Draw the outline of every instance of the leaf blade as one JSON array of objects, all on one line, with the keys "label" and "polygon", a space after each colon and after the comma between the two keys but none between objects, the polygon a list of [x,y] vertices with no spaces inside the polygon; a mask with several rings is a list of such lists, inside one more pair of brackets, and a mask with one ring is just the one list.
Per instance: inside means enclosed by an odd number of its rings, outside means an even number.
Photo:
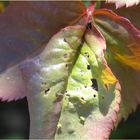
[{"label": "leaf blade", "polygon": [[17,65],[12,67],[11,68],[4,72],[5,73],[0,74],[0,100],[2,101],[6,101],[10,102],[9,101],[21,99],[25,97],[26,95],[26,88],[21,72],[19,69],[19,68]]},{"label": "leaf blade", "polygon": [[83,8],[81,3],[79,2],[31,2],[27,1],[25,2],[10,2],[9,6],[6,9],[0,16],[0,39],[1,37],[0,44],[0,67],[1,71],[3,71],[8,67],[9,67],[14,64],[16,64],[20,62],[29,56],[33,55],[35,51],[36,53],[40,52],[43,48],[42,49],[43,44],[49,40],[51,36],[61,29],[61,28],[66,26],[72,23],[73,22],[75,23],[83,14]]},{"label": "leaf blade", "polygon": [[[85,32],[85,27],[76,25],[78,26],[68,27],[62,30],[52,38],[47,46],[43,52],[38,56],[28,61],[26,60],[24,64],[21,65],[22,72],[28,86],[29,93],[27,95],[27,99],[28,99],[31,117],[31,138],[52,138],[59,139],[63,138],[68,139],[78,139],[82,138],[86,139],[99,138],[99,139],[108,138],[110,133],[114,126],[114,123],[117,119],[117,112],[119,111],[120,97],[119,88],[117,84],[118,82],[117,80],[107,65],[104,56],[105,47],[105,43],[104,39],[94,26],[93,31],[89,30]],[[71,104],[70,107],[67,103]],[[99,36],[100,40],[97,40]],[[73,136],[73,131],[75,133]],[[82,134],[86,134],[83,136]]]},{"label": "leaf blade", "polygon": [[[76,27],[68,27],[64,29],[57,33],[47,45],[44,51],[38,56],[21,64],[21,69],[26,82],[28,83],[28,92],[27,97],[29,104],[29,108],[31,116],[30,138],[47,138],[49,139],[54,137],[55,132],[57,128],[57,124],[61,110],[61,98],[63,97],[63,93],[65,89],[67,77],[70,71],[69,66],[70,68],[73,62],[73,58],[75,58],[77,53],[77,47],[80,45],[82,36],[84,31],[85,30],[83,26],[78,26]],[[46,109],[47,106],[47,111]]]},{"label": "leaf blade", "polygon": [[[121,117],[125,118],[126,119],[131,112],[135,110],[137,106],[140,102],[139,91],[138,92],[139,86],[139,78],[140,74],[139,63],[139,56],[140,48],[139,44],[140,40],[140,33],[131,23],[131,22],[126,19],[122,17],[120,17],[111,11],[104,9],[100,10],[102,11],[97,11],[97,14],[95,11],[95,21],[97,25],[100,30],[104,35],[107,41],[107,46],[108,48],[106,53],[106,57],[107,61],[113,72],[119,80],[122,88],[122,96],[121,113]],[[137,81],[136,82],[134,86],[133,81]]]}]

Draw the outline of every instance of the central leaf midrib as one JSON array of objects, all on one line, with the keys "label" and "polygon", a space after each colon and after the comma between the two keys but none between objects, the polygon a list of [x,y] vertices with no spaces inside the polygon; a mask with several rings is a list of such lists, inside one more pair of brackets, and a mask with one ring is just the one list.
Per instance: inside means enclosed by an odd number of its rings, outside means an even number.
[{"label": "central leaf midrib", "polygon": [[[74,67],[76,62],[77,62],[78,57],[79,59],[80,52],[82,48],[84,41],[84,39],[83,39],[85,35],[86,31],[85,30],[81,39],[81,42],[79,46],[76,50],[76,53],[74,57],[75,57],[75,58],[72,64],[71,65],[70,69],[69,67],[69,72],[67,77],[65,81],[65,86],[63,90],[64,92],[62,97],[61,98],[61,102],[63,102],[64,96],[67,91],[68,85],[68,81]],[[60,112],[58,121],[57,126],[58,124],[59,123],[62,111],[63,103],[62,103],[61,107],[61,111]],[[64,39],[66,43],[70,46],[72,47],[70,48],[74,48],[74,46],[68,42],[68,41]],[[57,127],[54,134],[54,138],[55,138],[57,130]]]}]

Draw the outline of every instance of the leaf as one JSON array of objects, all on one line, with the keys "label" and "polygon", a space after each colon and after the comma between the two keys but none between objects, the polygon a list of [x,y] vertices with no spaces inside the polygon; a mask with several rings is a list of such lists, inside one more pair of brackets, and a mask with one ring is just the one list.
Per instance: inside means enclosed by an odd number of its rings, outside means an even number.
[{"label": "leaf", "polygon": [[138,6],[135,6],[127,8],[122,8],[115,10],[115,14],[116,13],[119,15],[124,16],[124,17],[129,19],[133,24],[134,25],[139,29],[140,29],[140,23],[139,25],[140,21],[139,18],[140,20],[140,13],[139,15],[140,11],[140,4],[136,5]]},{"label": "leaf", "polygon": [[21,72],[18,67],[17,65],[15,66],[14,66],[5,71],[4,73],[0,74],[0,100],[4,101],[8,101],[20,99],[24,97],[25,97],[26,93],[26,89],[25,84],[22,78]]},{"label": "leaf", "polygon": [[30,118],[31,122],[30,123],[30,138],[40,139],[41,138],[49,139],[54,137],[61,110],[61,105],[63,94],[65,90],[68,77],[68,75],[70,72],[69,66],[71,66],[73,61],[77,54],[77,50],[80,45],[81,41],[85,28],[81,26],[77,26],[79,27],[69,27],[65,28],[59,32],[54,36],[53,37],[45,47],[45,48],[41,54],[31,59],[26,60],[24,63],[22,63],[20,67],[23,73],[23,76],[27,84],[28,91],[27,95],[28,105],[29,103]]},{"label": "leaf", "polygon": [[62,28],[70,24],[76,23],[83,15],[83,10],[84,8],[81,2],[54,2],[49,1],[39,2],[26,1],[22,2],[18,2],[10,2],[9,6],[6,9],[1,15],[0,13],[0,68],[0,72],[4,71],[6,69],[12,65],[16,64],[20,62],[26,58],[30,56],[30,57],[42,51],[44,45],[43,44],[47,42],[51,37],[54,34]]},{"label": "leaf", "polygon": [[139,15],[140,9],[140,4],[132,6],[133,7],[129,7],[125,8],[127,7],[122,7],[118,9],[115,8],[114,4],[109,3],[105,3],[101,6],[104,8],[112,10],[117,14],[126,18],[130,20],[133,25],[134,25],[139,29],[140,29],[140,25],[139,22],[140,24],[139,18],[140,20],[140,13]]},{"label": "leaf", "polygon": [[104,39],[95,27],[87,30],[84,26],[71,26],[63,29],[54,36],[53,37],[46,46],[43,52],[39,55],[33,58],[22,63],[20,67],[22,71],[25,80],[27,84],[28,92],[27,97],[29,105],[30,114],[31,114],[30,138],[45,139],[88,139],[101,139],[108,138],[111,131],[117,119],[117,114],[119,110],[120,98],[120,89],[119,84],[117,80],[107,65],[106,61],[103,54],[106,48]]},{"label": "leaf", "polygon": [[140,0],[106,0],[106,2],[111,3],[115,3],[117,9],[118,8],[119,8],[123,6],[130,7],[136,5],[140,2]]},{"label": "leaf", "polygon": [[118,79],[120,83],[122,90],[122,97],[121,112],[121,116],[126,119],[131,112],[135,110],[137,106],[140,101],[140,91],[139,93],[140,85],[140,56],[140,31],[135,28],[131,23],[130,21],[125,18],[119,16],[112,12],[112,11],[104,9],[100,9],[102,10],[97,10],[94,14],[95,21],[94,19],[94,21],[98,27],[105,37],[107,42],[107,46],[106,57],[107,61],[113,72]]}]

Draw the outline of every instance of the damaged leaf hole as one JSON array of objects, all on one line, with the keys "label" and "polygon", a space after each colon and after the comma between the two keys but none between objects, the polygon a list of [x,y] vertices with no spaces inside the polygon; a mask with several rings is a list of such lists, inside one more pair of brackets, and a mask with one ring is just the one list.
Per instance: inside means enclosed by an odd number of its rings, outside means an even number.
[{"label": "damaged leaf hole", "polygon": [[90,23],[92,22],[88,23],[87,28],[92,29],[92,24]]},{"label": "damaged leaf hole", "polygon": [[45,91],[45,95],[47,95],[50,90],[51,89],[46,89]]},{"label": "damaged leaf hole", "polygon": [[89,64],[88,66],[87,64],[87,69],[90,70],[91,69]]},{"label": "damaged leaf hole", "polygon": [[87,52],[85,52],[84,55],[89,58],[89,53]]},{"label": "damaged leaf hole", "polygon": [[92,84],[91,87],[97,91],[98,91],[98,87],[97,80],[93,78],[91,80]]},{"label": "damaged leaf hole", "polygon": [[85,100],[84,97],[81,97],[82,100]]},{"label": "damaged leaf hole", "polygon": [[96,96],[94,93],[93,97],[95,98]]}]

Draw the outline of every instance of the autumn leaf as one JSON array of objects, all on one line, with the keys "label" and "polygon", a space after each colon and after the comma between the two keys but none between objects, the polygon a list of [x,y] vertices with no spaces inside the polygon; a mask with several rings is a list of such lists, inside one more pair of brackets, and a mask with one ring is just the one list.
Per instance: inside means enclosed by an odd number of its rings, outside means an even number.
[{"label": "autumn leaf", "polygon": [[53,35],[57,32],[62,28],[71,24],[71,25],[77,22],[83,15],[84,9],[85,11],[84,7],[81,2],[61,2],[47,1],[41,2],[37,1],[35,2],[27,1],[21,2],[22,1],[13,2],[15,1],[11,2],[10,2],[8,6],[4,12],[0,14],[0,68],[0,72],[4,71],[6,69],[12,65],[16,64],[20,62],[26,58],[38,54],[43,49],[44,43],[48,42],[48,41],[51,37]]},{"label": "autumn leaf", "polygon": [[102,5],[102,9],[103,8],[109,9],[113,11],[117,14],[126,18],[130,20],[133,25],[139,29],[140,29],[140,23],[139,25],[140,20],[139,22],[140,17],[140,13],[139,15],[140,9],[140,4],[129,7],[125,8],[127,7],[123,7],[116,9],[114,4],[112,3],[103,3]]},{"label": "autumn leaf", "polygon": [[130,20],[133,25],[135,25],[140,31],[140,23],[139,25],[140,21],[139,18],[140,20],[140,13],[139,15],[140,11],[140,4],[138,4],[138,5],[127,8],[123,8],[125,7],[115,10],[115,14],[116,12],[117,14],[126,18]]},{"label": "autumn leaf", "polygon": [[92,29],[87,29],[83,26],[77,26],[71,26],[63,29],[54,36],[49,42],[42,53],[37,56],[22,63],[20,67],[26,82],[28,91],[27,93],[27,97],[29,104],[29,108],[31,116],[31,133],[30,138],[36,138],[75,139],[101,139],[108,138],[112,130],[117,119],[117,112],[119,111],[120,97],[120,89],[118,81],[113,74],[108,66],[104,57],[104,52],[106,48],[105,41],[103,37],[97,29],[93,25]]},{"label": "autumn leaf", "polygon": [[[119,16],[109,10],[104,9],[94,10],[95,2],[92,2],[86,12],[81,2],[31,2],[12,2],[0,16],[0,72],[0,98],[8,101],[26,96],[28,101],[30,116],[30,138],[35,139],[82,139],[108,139],[112,129],[117,121],[120,109],[120,116],[126,119],[132,111],[136,109],[137,105],[140,101],[138,90],[140,86],[140,81],[138,77],[140,76],[140,46],[140,32],[125,18]],[[108,0],[108,2],[114,2],[118,8],[124,5],[128,7],[137,3],[140,1],[125,1]],[[134,80],[136,83],[132,84]]]},{"label": "autumn leaf", "polygon": [[0,99],[9,101],[18,99],[26,96],[26,87],[23,81],[21,73],[18,67],[18,63],[41,52],[44,48],[44,43],[47,43],[50,38],[54,34],[62,28],[70,24],[74,24],[76,22],[82,17],[84,8],[81,2],[30,2],[11,2],[10,3],[3,13],[0,14],[0,21],[1,19],[0,26]]},{"label": "autumn leaf", "polygon": [[26,96],[26,86],[23,79],[21,72],[18,65],[16,65],[12,67],[5,71],[4,74],[0,74],[0,100],[3,101],[10,101],[14,100],[21,99]]},{"label": "autumn leaf", "polygon": [[140,101],[139,91],[140,83],[139,79],[140,75],[140,62],[139,64],[140,58],[140,45],[139,47],[140,41],[140,31],[135,28],[131,23],[130,21],[125,18],[119,16],[109,10],[103,9],[99,9],[101,10],[97,10],[94,14],[95,19],[94,22],[100,31],[101,31],[105,38],[107,42],[107,50],[105,54],[108,63],[111,69],[119,81],[122,89],[121,92],[122,97],[121,112],[121,116],[126,119],[131,112],[135,110],[137,106]]}]

